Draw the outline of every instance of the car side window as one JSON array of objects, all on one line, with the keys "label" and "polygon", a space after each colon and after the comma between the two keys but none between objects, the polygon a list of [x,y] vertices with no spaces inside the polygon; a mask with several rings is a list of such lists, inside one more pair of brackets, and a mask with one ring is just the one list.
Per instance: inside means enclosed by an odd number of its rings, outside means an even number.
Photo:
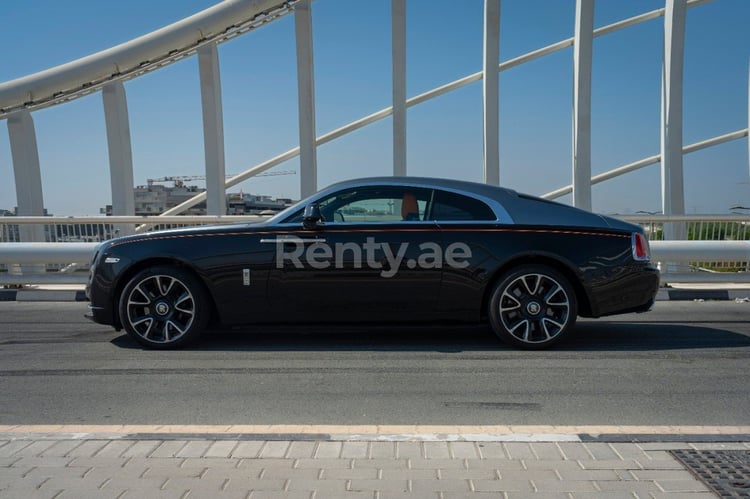
[{"label": "car side window", "polygon": [[[338,192],[317,201],[326,224],[343,223],[375,223],[425,220],[425,215],[431,192],[429,189],[412,188],[404,186],[393,186],[369,187],[353,188]],[[292,223],[301,222],[302,213],[298,212],[286,219],[284,223]]]},{"label": "car side window", "polygon": [[458,194],[446,191],[436,190],[429,218],[438,221],[495,221],[497,217],[492,209],[486,204],[479,200]]}]

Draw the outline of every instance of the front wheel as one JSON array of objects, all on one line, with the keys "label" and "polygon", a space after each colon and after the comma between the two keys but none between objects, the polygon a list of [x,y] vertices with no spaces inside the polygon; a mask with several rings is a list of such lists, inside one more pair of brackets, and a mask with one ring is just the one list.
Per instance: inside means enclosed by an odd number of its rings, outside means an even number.
[{"label": "front wheel", "polygon": [[120,296],[119,307],[120,319],[127,333],[139,343],[149,348],[166,349],[182,346],[198,337],[208,322],[209,310],[205,291],[199,280],[190,273],[179,268],[167,266],[156,266],[141,271],[129,280]]},{"label": "front wheel", "polygon": [[559,341],[568,333],[575,323],[577,316],[576,296],[568,280],[556,270],[543,265],[524,265],[506,273],[501,277],[494,289],[489,304],[489,315],[492,329],[500,339],[512,345],[526,349],[541,349],[549,347]]}]

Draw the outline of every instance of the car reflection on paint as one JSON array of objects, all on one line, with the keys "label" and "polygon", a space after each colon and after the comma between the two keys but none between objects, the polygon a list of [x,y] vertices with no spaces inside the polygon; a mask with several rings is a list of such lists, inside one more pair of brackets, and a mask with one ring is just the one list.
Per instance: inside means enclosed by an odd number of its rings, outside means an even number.
[{"label": "car reflection on paint", "polygon": [[139,343],[149,348],[176,348],[196,339],[205,329],[269,323],[415,323],[453,321],[472,323],[488,321],[498,338],[517,347],[535,349],[549,347],[564,338],[573,328],[578,316],[593,317],[650,310],[658,287],[659,273],[650,261],[648,240],[639,226],[499,187],[445,179],[390,177],[345,181],[325,189],[261,223],[214,226],[155,232],[113,239],[102,245],[93,260],[87,292],[90,300],[89,317],[96,322],[124,330]]}]

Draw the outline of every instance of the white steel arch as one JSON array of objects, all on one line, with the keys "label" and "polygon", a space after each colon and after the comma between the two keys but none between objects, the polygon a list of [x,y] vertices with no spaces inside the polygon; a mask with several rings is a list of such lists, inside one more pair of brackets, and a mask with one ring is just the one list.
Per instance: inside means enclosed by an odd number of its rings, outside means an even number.
[{"label": "white steel arch", "polygon": [[[574,192],[574,204],[590,209],[591,185],[662,161],[664,212],[676,215],[684,213],[681,173],[682,154],[748,136],[747,128],[683,147],[681,129],[682,93],[682,66],[686,9],[712,0],[665,0],[665,6],[594,30],[593,19],[594,0],[577,0],[574,36],[507,61],[498,62],[500,0],[484,0],[484,60],[482,70],[410,98],[405,93],[405,0],[392,0],[393,105],[319,136],[315,135],[314,77],[311,0],[226,0],[212,7],[164,28],[115,47],[58,67],[0,84],[0,119],[8,118],[12,145],[24,154],[14,154],[15,183],[25,185],[24,194],[32,193],[28,203],[19,194],[19,209],[36,215],[42,200],[34,179],[39,170],[31,112],[103,89],[111,174],[126,183],[132,171],[126,98],[122,82],[194,54],[199,53],[206,157],[206,175],[210,185],[208,191],[163,214],[176,214],[207,199],[212,211],[220,213],[224,190],[296,156],[301,156],[301,191],[304,196],[317,189],[316,147],[394,114],[394,175],[406,174],[406,109],[483,79],[485,181],[498,184],[501,172],[497,152],[498,124],[498,73],[574,45],[573,166],[573,184],[544,195],[551,198]],[[218,59],[216,45],[293,11],[295,16],[300,137],[300,145],[223,182],[223,141]],[[665,17],[665,40],[663,90],[662,153],[591,177],[590,153],[591,47],[593,39],[658,17]],[[115,200],[132,196],[132,179],[123,192],[113,193]],[[117,201],[118,211],[128,214],[128,201]]]},{"label": "white steel arch", "polygon": [[226,41],[285,15],[298,0],[224,0],[216,5],[170,25],[130,41],[62,65],[0,84],[0,119],[23,108],[31,111],[58,104],[96,91],[110,81],[132,79],[194,54],[203,45]]}]

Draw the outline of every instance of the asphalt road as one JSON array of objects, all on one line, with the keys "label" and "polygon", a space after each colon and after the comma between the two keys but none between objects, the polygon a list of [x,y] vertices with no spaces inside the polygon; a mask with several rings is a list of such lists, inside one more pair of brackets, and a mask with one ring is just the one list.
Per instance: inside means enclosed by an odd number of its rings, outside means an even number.
[{"label": "asphalt road", "polygon": [[578,323],[574,336],[553,350],[538,352],[517,351],[498,342],[486,327],[369,328],[266,328],[210,335],[186,351],[145,351],[125,335],[83,319],[85,303],[39,303],[1,302],[0,307],[0,424],[341,424],[740,425],[750,424],[750,303],[720,302],[658,302],[653,312]]}]

